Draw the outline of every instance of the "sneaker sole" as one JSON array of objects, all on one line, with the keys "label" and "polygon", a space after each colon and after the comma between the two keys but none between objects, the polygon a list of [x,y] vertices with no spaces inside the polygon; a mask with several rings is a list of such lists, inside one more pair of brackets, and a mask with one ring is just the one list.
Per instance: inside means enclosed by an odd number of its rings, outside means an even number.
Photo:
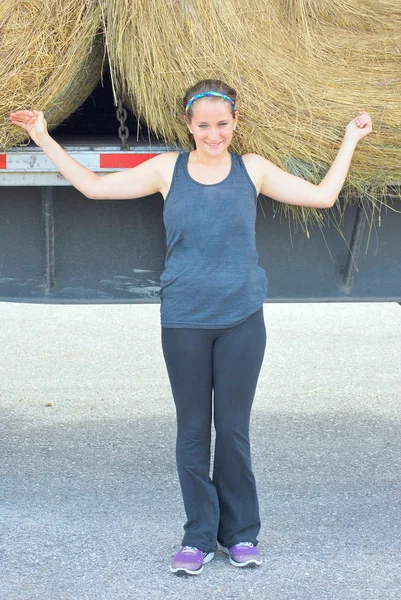
[{"label": "sneaker sole", "polygon": [[239,568],[244,567],[251,566],[253,567],[262,565],[262,560],[251,559],[245,562],[239,563],[235,561],[230,557],[229,556],[229,560],[232,565]]},{"label": "sneaker sole", "polygon": [[229,556],[229,560],[232,565],[239,568],[249,566],[261,566],[262,564],[262,560],[252,559],[250,559],[247,561],[239,563],[237,562],[230,556],[229,549],[221,545],[219,545],[220,549],[226,554]]},{"label": "sneaker sole", "polygon": [[209,552],[204,559],[204,562],[199,569],[195,570],[191,570],[184,567],[180,567],[174,568],[170,565],[170,571],[175,574],[179,575],[184,573],[190,575],[198,575],[202,573],[203,569],[203,565],[209,562],[214,558],[215,554],[214,552]]},{"label": "sneaker sole", "polygon": [[197,570],[196,571],[188,569],[184,567],[174,568],[170,566],[170,571],[175,574],[178,575],[184,574],[193,575],[198,575],[202,573],[203,569],[203,565],[201,565],[201,567]]}]

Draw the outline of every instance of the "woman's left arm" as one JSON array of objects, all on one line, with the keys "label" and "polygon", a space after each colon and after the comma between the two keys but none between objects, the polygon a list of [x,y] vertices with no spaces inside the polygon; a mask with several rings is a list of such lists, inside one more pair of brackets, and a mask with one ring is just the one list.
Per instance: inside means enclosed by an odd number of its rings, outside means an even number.
[{"label": "woman's left arm", "polygon": [[278,201],[294,205],[318,208],[328,208],[333,206],[344,184],[355,148],[359,140],[372,132],[372,124],[370,115],[365,111],[360,111],[354,119],[348,123],[343,141],[335,160],[320,183],[316,185],[281,169],[266,159],[259,157],[264,163],[260,163],[262,170],[262,181],[260,189],[260,193]]}]

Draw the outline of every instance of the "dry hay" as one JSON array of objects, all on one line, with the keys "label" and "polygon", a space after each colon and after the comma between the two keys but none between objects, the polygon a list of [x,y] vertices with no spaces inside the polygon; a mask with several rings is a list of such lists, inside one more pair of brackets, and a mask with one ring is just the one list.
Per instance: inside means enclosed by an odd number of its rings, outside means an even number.
[{"label": "dry hay", "polygon": [[0,148],[6,149],[27,139],[24,131],[9,122],[9,113],[22,109],[44,110],[50,131],[77,109],[93,90],[100,78],[104,56],[104,47],[102,35],[95,37],[101,25],[101,12],[96,0],[52,0],[51,2],[34,0],[1,0],[0,7]]},{"label": "dry hay", "polygon": [[[364,206],[380,210],[390,183],[394,185],[394,195],[401,196],[397,185],[401,180],[401,3],[397,0],[229,0],[99,0],[102,7],[106,33],[106,43],[115,84],[121,80],[122,90],[133,111],[148,124],[155,134],[167,143],[188,146],[187,132],[182,122],[182,98],[186,89],[200,79],[218,78],[225,81],[239,91],[238,108],[241,116],[232,148],[238,153],[255,152],[265,156],[281,167],[316,183],[320,181],[336,156],[348,122],[355,117],[358,110],[369,110],[375,130],[358,144],[343,191],[347,204],[356,196],[364,194]],[[325,215],[332,219],[334,212],[284,206],[279,208],[306,225],[310,220],[322,223]]]}]

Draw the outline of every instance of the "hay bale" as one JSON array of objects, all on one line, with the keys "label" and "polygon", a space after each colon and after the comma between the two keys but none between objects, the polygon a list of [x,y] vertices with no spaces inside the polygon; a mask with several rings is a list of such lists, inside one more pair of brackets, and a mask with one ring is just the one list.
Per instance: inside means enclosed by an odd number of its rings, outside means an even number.
[{"label": "hay bale", "polygon": [[[347,124],[361,108],[370,111],[374,126],[374,132],[359,143],[344,190],[348,202],[357,194],[368,193],[369,200],[379,209],[386,185],[400,182],[401,67],[401,6],[398,0],[296,0],[167,0],[100,0],[104,15],[108,51],[113,78],[121,80],[124,94],[136,115],[145,121],[158,137],[170,144],[188,145],[187,133],[182,121],[183,108],[181,104],[185,89],[201,79],[222,79],[239,91],[237,106],[241,115],[232,150],[242,153],[252,151],[265,156],[281,167],[315,182],[319,182],[337,154]],[[322,221],[322,211],[283,206],[284,213],[290,211],[304,222],[311,218]]]},{"label": "hay bale", "polygon": [[375,32],[388,29],[388,22],[394,15],[394,11],[399,11],[399,7],[394,0],[379,0],[380,6],[377,0],[364,0],[360,2],[353,0],[279,0],[278,7],[285,19],[297,23],[305,28],[313,25],[312,32],[321,24],[325,23],[330,24],[350,30]]},{"label": "hay bale", "polygon": [[17,0],[1,0],[0,9],[0,148],[5,149],[22,142],[27,139],[23,130],[12,125],[9,120],[9,113],[22,109],[44,110],[50,131],[76,110],[91,93],[100,79],[104,57],[103,33],[96,35],[101,25],[101,11],[96,0],[53,0],[49,2]]}]

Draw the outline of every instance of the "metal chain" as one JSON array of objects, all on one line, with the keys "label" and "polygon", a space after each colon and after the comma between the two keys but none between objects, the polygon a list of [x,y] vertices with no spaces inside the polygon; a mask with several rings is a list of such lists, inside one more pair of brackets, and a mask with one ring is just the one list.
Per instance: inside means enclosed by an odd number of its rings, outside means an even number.
[{"label": "metal chain", "polygon": [[121,150],[126,150],[130,148],[127,142],[129,135],[129,131],[125,123],[127,116],[127,111],[123,105],[122,100],[121,88],[120,87],[118,98],[116,113],[117,120],[121,123],[118,129],[118,134],[121,140]]}]

